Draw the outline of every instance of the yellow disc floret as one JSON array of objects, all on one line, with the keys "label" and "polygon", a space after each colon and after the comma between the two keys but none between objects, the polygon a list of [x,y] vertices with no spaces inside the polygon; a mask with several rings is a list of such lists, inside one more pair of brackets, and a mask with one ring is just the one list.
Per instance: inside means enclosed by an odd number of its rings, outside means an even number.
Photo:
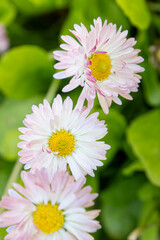
[{"label": "yellow disc floret", "polygon": [[91,65],[89,67],[92,71],[91,75],[97,80],[100,81],[102,81],[108,78],[109,74],[111,74],[111,61],[109,56],[105,53],[96,53],[92,54],[92,55],[89,60],[91,61]]},{"label": "yellow disc floret", "polygon": [[62,227],[64,223],[64,215],[62,214],[63,212],[62,210],[58,210],[58,206],[57,204],[53,205],[52,206],[51,202],[47,202],[49,203],[46,205],[43,203],[39,205],[37,205],[37,207],[36,211],[33,212],[33,221],[35,225],[36,225],[38,229],[47,234],[53,233]]},{"label": "yellow disc floret", "polygon": [[71,135],[70,131],[60,130],[61,131],[56,131],[56,133],[53,133],[49,139],[49,147],[53,153],[57,152],[57,156],[59,157],[62,156],[64,157],[71,154],[75,149],[75,141],[74,136]]}]

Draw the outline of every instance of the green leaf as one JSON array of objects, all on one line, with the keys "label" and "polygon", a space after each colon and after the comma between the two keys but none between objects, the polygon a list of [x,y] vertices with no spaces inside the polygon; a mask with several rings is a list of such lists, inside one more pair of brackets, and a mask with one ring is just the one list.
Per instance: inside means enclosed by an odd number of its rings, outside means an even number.
[{"label": "green leaf", "polygon": [[150,64],[147,62],[144,63],[145,71],[146,72],[142,73],[143,79],[144,93],[147,103],[152,106],[160,106],[160,85],[158,77],[158,73],[154,67]]},{"label": "green leaf", "polygon": [[99,179],[97,174],[96,177],[92,177],[88,175],[87,177],[86,175],[86,181],[87,179],[86,184],[91,186],[92,188],[92,192],[95,193],[95,192],[98,193],[99,191]]},{"label": "green leaf", "polygon": [[[154,224],[151,224],[148,228],[143,231],[141,235],[140,240],[157,240],[159,236],[159,228],[158,224],[156,224],[154,223],[155,221],[152,223]],[[155,220],[157,221],[160,219],[156,216],[155,215]]]},{"label": "green leaf", "polygon": [[68,1],[66,0],[53,0],[22,0],[24,1],[18,0],[13,0],[17,7],[23,14],[32,15],[41,14],[52,11],[56,9],[65,7]]},{"label": "green leaf", "polygon": [[105,161],[104,162],[105,165],[110,163],[114,157],[115,155],[122,146],[123,142],[123,140],[126,128],[126,121],[123,115],[118,112],[118,111],[111,109],[108,115],[104,114],[105,113],[101,110],[103,109],[97,109],[99,112],[99,119],[101,120],[105,120],[106,125],[107,123],[108,130],[108,134],[102,139],[106,142],[105,143],[110,145],[111,147],[112,148],[107,151],[107,160]]},{"label": "green leaf", "polygon": [[127,235],[136,227],[141,207],[141,201],[139,201],[136,195],[137,191],[142,183],[143,183],[144,179],[142,176],[133,176],[135,177],[127,178],[117,178],[109,188],[105,190],[101,193],[101,201],[102,205],[101,210],[102,208],[101,217],[102,227],[110,237],[116,240],[126,239]]},{"label": "green leaf", "polygon": [[24,119],[26,114],[31,113],[31,108],[32,104],[39,104],[42,99],[42,96],[38,96],[33,98],[24,100],[13,100],[7,99],[1,104],[0,109],[0,124],[1,128],[0,135],[0,153],[6,160],[10,161],[14,161],[16,160],[18,151],[17,144],[19,140],[17,135],[20,135],[20,131],[18,134],[18,128],[22,126],[23,126],[22,120]]},{"label": "green leaf", "polygon": [[3,23],[4,25],[8,25],[13,22],[13,21],[15,18],[16,14],[16,10],[13,4],[12,4],[7,0],[1,0],[0,3],[0,23]]},{"label": "green leaf", "polygon": [[142,30],[147,29],[149,26],[151,22],[151,16],[147,6],[145,0],[132,0],[134,1],[126,0],[116,0],[117,4],[119,5],[126,15],[130,20],[133,25]]},{"label": "green leaf", "polygon": [[153,200],[157,201],[158,202],[159,202],[160,196],[160,194],[159,187],[157,187],[151,184],[150,182],[146,182],[139,190],[138,195],[141,200],[145,202],[147,201],[150,202]]},{"label": "green leaf", "polygon": [[123,12],[120,7],[116,4],[115,0],[105,1],[107,0],[98,0],[100,11],[100,16],[102,16],[102,18],[107,19],[108,23],[110,22],[115,23],[116,23],[118,28],[119,26],[120,28],[121,24],[123,29],[128,29],[130,28],[130,24],[128,19],[123,13]]},{"label": "green leaf", "polygon": [[150,181],[154,184],[160,186],[160,170],[159,172],[160,166],[160,133],[160,126],[159,122],[160,118],[160,110],[158,109],[149,112],[143,115],[142,115],[134,120],[129,127],[127,133],[127,137],[128,141],[137,157],[140,159],[144,167],[144,169]]},{"label": "green leaf", "polygon": [[87,28],[89,31],[91,23],[93,26],[93,19],[97,19],[100,15],[103,21],[106,19],[108,20],[108,24],[110,22],[116,23],[118,27],[122,25],[124,29],[125,29],[130,27],[129,22],[126,16],[125,17],[123,13],[121,10],[117,5],[114,0],[107,1],[103,0],[92,0],[92,5],[89,1],[83,0],[75,0],[77,1],[72,1],[70,5],[70,11],[68,16],[63,26],[61,31],[61,35],[65,35],[69,33],[68,29],[73,29],[73,26],[76,22],[76,24],[80,24],[82,22]]},{"label": "green leaf", "polygon": [[53,69],[51,61],[48,56],[47,52],[41,48],[36,46],[21,46],[12,49],[2,57],[0,64],[0,88],[4,94],[11,98],[15,98],[19,99],[28,98],[33,96],[38,93],[45,92],[48,88],[52,78]]},{"label": "green leaf", "polygon": [[144,227],[143,228],[143,230],[140,236],[140,240],[157,240],[159,235],[159,214],[158,210],[155,206],[155,202],[151,201],[149,201],[144,203],[141,213],[140,222],[140,226]]},{"label": "green leaf", "polygon": [[123,167],[122,173],[127,176],[130,175],[131,175],[138,171],[144,171],[144,168],[142,163],[138,160],[135,161],[131,163],[127,166],[124,168]]},{"label": "green leaf", "polygon": [[88,29],[91,23],[92,25],[93,23],[93,18],[95,18],[99,16],[99,9],[97,4],[97,0],[93,0],[91,6],[88,1],[82,0],[77,0],[75,1],[71,1],[70,7],[70,11],[68,16],[64,22],[63,26],[62,27],[60,35],[64,35],[69,34],[69,29],[73,29],[74,24],[79,24],[82,22]]}]

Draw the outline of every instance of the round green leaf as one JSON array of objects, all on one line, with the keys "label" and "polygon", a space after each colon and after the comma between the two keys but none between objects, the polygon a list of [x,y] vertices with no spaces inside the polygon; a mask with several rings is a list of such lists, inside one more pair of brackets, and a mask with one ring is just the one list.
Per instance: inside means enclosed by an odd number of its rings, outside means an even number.
[{"label": "round green leaf", "polygon": [[3,92],[8,97],[21,99],[26,98],[33,96],[38,93],[43,92],[47,90],[52,79],[53,68],[51,61],[48,56],[47,52],[41,48],[36,46],[21,46],[13,49],[4,55],[1,60],[0,65],[0,88]]},{"label": "round green leaf", "polygon": [[1,0],[0,3],[0,23],[3,23],[4,25],[8,25],[13,22],[14,19],[16,14],[16,10],[13,4],[12,4],[7,0]]},{"label": "round green leaf", "polygon": [[131,145],[134,152],[141,161],[144,167],[144,169],[150,181],[156,185],[160,186],[160,170],[159,172],[160,166],[160,123],[159,125],[160,117],[160,110],[158,109],[159,110],[154,110],[147,113],[135,119],[129,127],[127,132],[127,136],[129,144]]},{"label": "round green leaf", "polygon": [[146,4],[146,1],[144,0],[132,0],[134,1],[126,0],[116,0],[117,4],[119,5],[126,15],[130,20],[132,24],[138,28],[143,30],[148,28],[150,24],[151,20],[151,16]]}]

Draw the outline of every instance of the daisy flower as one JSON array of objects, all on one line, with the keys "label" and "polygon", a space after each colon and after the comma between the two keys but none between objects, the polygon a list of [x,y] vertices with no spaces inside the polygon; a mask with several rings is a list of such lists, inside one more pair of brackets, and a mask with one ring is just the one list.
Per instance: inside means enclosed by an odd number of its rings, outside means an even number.
[{"label": "daisy flower", "polygon": [[18,144],[18,147],[22,149],[19,153],[20,161],[25,164],[25,169],[31,169],[32,173],[36,169],[47,168],[52,175],[58,169],[65,171],[68,165],[72,173],[76,180],[81,177],[87,174],[94,176],[93,170],[97,170],[97,166],[102,166],[103,164],[100,160],[106,160],[106,150],[111,147],[102,141],[97,141],[107,134],[107,129],[103,121],[99,121],[97,117],[99,113],[94,113],[88,116],[89,110],[83,108],[80,110],[76,108],[73,109],[73,102],[68,96],[63,103],[60,94],[53,100],[52,108],[46,100],[44,100],[44,104],[40,104],[39,107],[35,106],[32,106],[33,113],[27,116],[23,122],[26,127],[18,129],[23,133],[20,137],[23,141]]},{"label": "daisy flower", "polygon": [[122,31],[122,27],[120,27],[117,32],[116,24],[109,23],[108,25],[106,20],[102,26],[102,21],[100,17],[96,20],[94,20],[94,25],[91,25],[91,30],[88,32],[85,26],[81,22],[81,26],[74,24],[74,30],[69,31],[75,36],[76,40],[70,36],[62,36],[62,38],[65,43],[59,46],[64,50],[54,51],[54,58],[59,61],[53,66],[59,70],[63,69],[64,70],[54,74],[54,78],[59,79],[67,78],[73,76],[69,83],[63,88],[63,92],[67,92],[81,85],[83,88],[78,102],[79,106],[83,105],[86,98],[89,102],[89,108],[93,107],[95,97],[97,92],[98,99],[103,110],[107,115],[110,106],[113,100],[116,104],[121,104],[121,100],[119,99],[119,95],[127,99],[133,99],[130,95],[131,92],[136,92],[141,78],[137,73],[144,71],[144,68],[143,68],[137,64],[143,61],[142,57],[138,56],[140,50],[132,48],[136,43],[135,38],[126,38],[128,31]]},{"label": "daisy flower", "polygon": [[8,40],[5,27],[1,24],[0,25],[0,54],[1,54],[9,48],[9,40]]},{"label": "daisy flower", "polygon": [[8,211],[3,212],[0,216],[0,227],[6,227],[11,226],[7,229],[8,235],[3,239],[8,240],[83,240],[91,240],[94,238],[88,233],[92,233],[101,227],[98,221],[94,220],[99,214],[100,210],[94,210],[86,211],[86,209],[94,204],[93,200],[99,195],[97,194],[91,194],[92,187],[88,186],[82,188],[84,183],[84,179],[80,179],[75,183],[73,176],[70,176],[68,172],[58,171],[53,175],[51,181],[49,179],[48,173],[46,169],[42,169],[41,171],[37,170],[34,175],[33,173],[24,171],[21,173],[21,177],[24,183],[24,187],[16,183],[12,183],[15,189],[9,189],[9,196],[3,196],[2,201],[0,201],[0,207],[7,209]]}]

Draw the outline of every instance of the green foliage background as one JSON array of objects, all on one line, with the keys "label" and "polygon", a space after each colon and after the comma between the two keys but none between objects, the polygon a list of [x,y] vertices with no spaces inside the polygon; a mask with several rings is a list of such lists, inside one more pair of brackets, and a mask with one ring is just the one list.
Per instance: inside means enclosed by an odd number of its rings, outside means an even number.
[{"label": "green foliage background", "polygon": [[[88,182],[99,195],[95,207],[102,209],[100,219],[103,228],[94,235],[95,239],[118,240],[126,240],[129,233],[138,227],[143,228],[139,240],[158,240],[160,236],[160,124],[160,84],[159,80],[160,72],[160,1],[152,0],[148,1],[142,0],[71,0],[0,0],[0,22],[6,26],[10,43],[10,49],[0,57],[0,184],[0,196],[2,194],[17,157],[18,127],[23,126],[22,121],[27,113],[31,113],[31,104],[39,104],[43,99],[52,81],[52,76],[55,71],[53,67],[54,61],[52,55],[52,51],[59,48],[61,42],[60,35],[70,34],[68,29],[73,29],[74,23],[80,24],[82,21],[88,28],[93,23],[93,19],[99,16],[104,20],[106,19],[110,22],[116,23],[118,28],[122,24],[123,30],[128,29],[128,37],[135,37],[138,42],[136,47],[142,50],[141,54],[145,60],[142,65],[147,70],[142,74],[143,78],[139,88],[139,92],[132,94],[134,101],[123,100],[123,106],[112,105],[109,114],[105,115],[100,108],[97,101],[92,111],[100,111],[100,118],[106,121],[109,133],[104,139],[112,148],[108,152],[104,166],[98,169],[95,178],[88,177]],[[70,94],[75,104],[80,92],[80,88],[68,94],[61,93],[62,87],[69,81],[65,79],[60,82],[59,92],[64,98]],[[5,229],[0,229],[0,239],[4,239]]]}]

